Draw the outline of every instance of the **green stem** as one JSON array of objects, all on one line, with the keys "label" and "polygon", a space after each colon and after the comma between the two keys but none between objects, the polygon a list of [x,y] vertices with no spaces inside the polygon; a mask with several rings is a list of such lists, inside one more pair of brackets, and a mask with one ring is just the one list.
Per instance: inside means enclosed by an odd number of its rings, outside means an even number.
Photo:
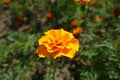
[{"label": "green stem", "polygon": [[58,60],[56,59],[54,63],[52,69],[53,67],[53,75],[52,76],[53,80],[55,80],[55,76],[57,64],[58,64]]}]

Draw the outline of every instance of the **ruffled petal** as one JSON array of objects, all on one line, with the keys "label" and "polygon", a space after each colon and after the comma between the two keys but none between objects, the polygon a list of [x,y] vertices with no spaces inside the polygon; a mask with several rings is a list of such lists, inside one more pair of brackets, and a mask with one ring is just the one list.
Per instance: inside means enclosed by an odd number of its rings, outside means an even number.
[{"label": "ruffled petal", "polygon": [[37,52],[38,56],[40,57],[44,57],[49,56],[49,52],[48,52],[46,47],[42,45],[43,46],[38,47]]},{"label": "ruffled petal", "polygon": [[79,49],[79,41],[78,40],[73,38],[74,39],[72,39],[68,42],[67,43],[66,47],[67,49],[71,49],[75,51],[78,51]]},{"label": "ruffled petal", "polygon": [[52,53],[51,52],[51,56],[55,59],[58,57],[64,56],[61,54],[64,54],[59,51],[57,51]]},{"label": "ruffled petal", "polygon": [[66,48],[61,51],[63,51],[62,55],[67,57],[72,58],[75,56],[75,51],[74,51],[71,49],[66,49]]}]

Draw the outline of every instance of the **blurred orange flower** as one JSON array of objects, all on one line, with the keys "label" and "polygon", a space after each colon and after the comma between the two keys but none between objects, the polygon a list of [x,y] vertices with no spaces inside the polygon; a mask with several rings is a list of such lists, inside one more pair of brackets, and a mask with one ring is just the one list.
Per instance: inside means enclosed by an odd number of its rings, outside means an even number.
[{"label": "blurred orange flower", "polygon": [[99,15],[95,15],[94,20],[98,22],[101,22],[102,20],[102,19]]},{"label": "blurred orange flower", "polygon": [[12,0],[3,0],[4,4],[9,4],[11,1]]},{"label": "blurred orange flower", "polygon": [[95,2],[91,1],[89,2],[90,6],[94,7],[94,3]]},{"label": "blurred orange flower", "polygon": [[79,27],[78,27],[74,29],[72,33],[75,35],[77,35],[83,32],[83,28]]},{"label": "blurred orange flower", "polygon": [[47,19],[52,19],[53,18],[53,14],[50,12],[49,11],[46,15]]},{"label": "blurred orange flower", "polygon": [[92,0],[81,0],[81,4],[84,5],[87,3],[88,3]]},{"label": "blurred orange flower", "polygon": [[71,26],[76,27],[78,26],[78,22],[74,20],[72,21],[71,22]]},{"label": "blurred orange flower", "polygon": [[92,1],[90,0],[75,0],[75,2],[79,2],[83,5],[85,5],[88,1],[88,3]]},{"label": "blurred orange flower", "polygon": [[38,42],[40,46],[38,47],[37,52],[38,56],[40,57],[44,57],[51,56],[55,59],[58,57],[65,56],[71,58],[73,58],[75,55],[76,51],[78,51],[79,47],[79,40],[75,38],[74,38],[73,34],[62,29],[56,29],[58,30],[52,29],[44,33],[45,34],[44,36],[40,38]]}]

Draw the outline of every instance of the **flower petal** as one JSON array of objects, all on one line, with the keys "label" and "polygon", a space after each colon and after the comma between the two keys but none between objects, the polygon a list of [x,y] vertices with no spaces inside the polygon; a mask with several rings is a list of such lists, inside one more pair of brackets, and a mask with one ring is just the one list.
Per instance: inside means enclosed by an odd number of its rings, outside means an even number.
[{"label": "flower petal", "polygon": [[66,48],[61,51],[63,51],[62,55],[67,57],[72,58],[75,56],[75,51],[74,51],[71,49],[66,49]]},{"label": "flower petal", "polygon": [[66,48],[71,49],[75,50],[73,51],[78,51],[79,49],[79,41],[76,39],[74,38],[69,41],[67,46],[66,47]]},{"label": "flower petal", "polygon": [[37,52],[38,56],[40,57],[44,57],[49,56],[49,52],[48,52],[46,47],[42,45],[43,46],[38,47]]},{"label": "flower petal", "polygon": [[51,56],[55,59],[58,57],[59,57],[63,56],[59,53],[61,52],[56,51],[52,53],[51,52]]}]

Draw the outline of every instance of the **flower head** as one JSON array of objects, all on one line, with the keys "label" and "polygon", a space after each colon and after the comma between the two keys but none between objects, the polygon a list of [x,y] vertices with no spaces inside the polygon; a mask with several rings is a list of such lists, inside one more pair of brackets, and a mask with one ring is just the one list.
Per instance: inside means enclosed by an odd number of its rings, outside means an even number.
[{"label": "flower head", "polygon": [[53,14],[50,12],[49,11],[46,15],[47,19],[52,19],[53,18]]},{"label": "flower head", "polygon": [[54,59],[58,57],[65,56],[71,58],[73,58],[75,55],[76,51],[78,51],[79,47],[79,43],[78,39],[74,38],[73,34],[62,29],[56,29],[58,30],[52,29],[44,33],[45,35],[40,38],[38,42],[40,46],[38,47],[37,52],[37,53],[39,57],[43,57],[52,56]]},{"label": "flower head", "polygon": [[3,0],[4,4],[9,4],[11,1],[12,0]]},{"label": "flower head", "polygon": [[91,1],[89,2],[90,6],[94,7],[94,3],[95,2]]},{"label": "flower head", "polygon": [[74,20],[72,21],[71,22],[71,26],[76,27],[78,26],[78,22]]},{"label": "flower head", "polygon": [[79,27],[78,27],[74,29],[72,33],[75,35],[77,35],[83,32],[83,28]]}]

